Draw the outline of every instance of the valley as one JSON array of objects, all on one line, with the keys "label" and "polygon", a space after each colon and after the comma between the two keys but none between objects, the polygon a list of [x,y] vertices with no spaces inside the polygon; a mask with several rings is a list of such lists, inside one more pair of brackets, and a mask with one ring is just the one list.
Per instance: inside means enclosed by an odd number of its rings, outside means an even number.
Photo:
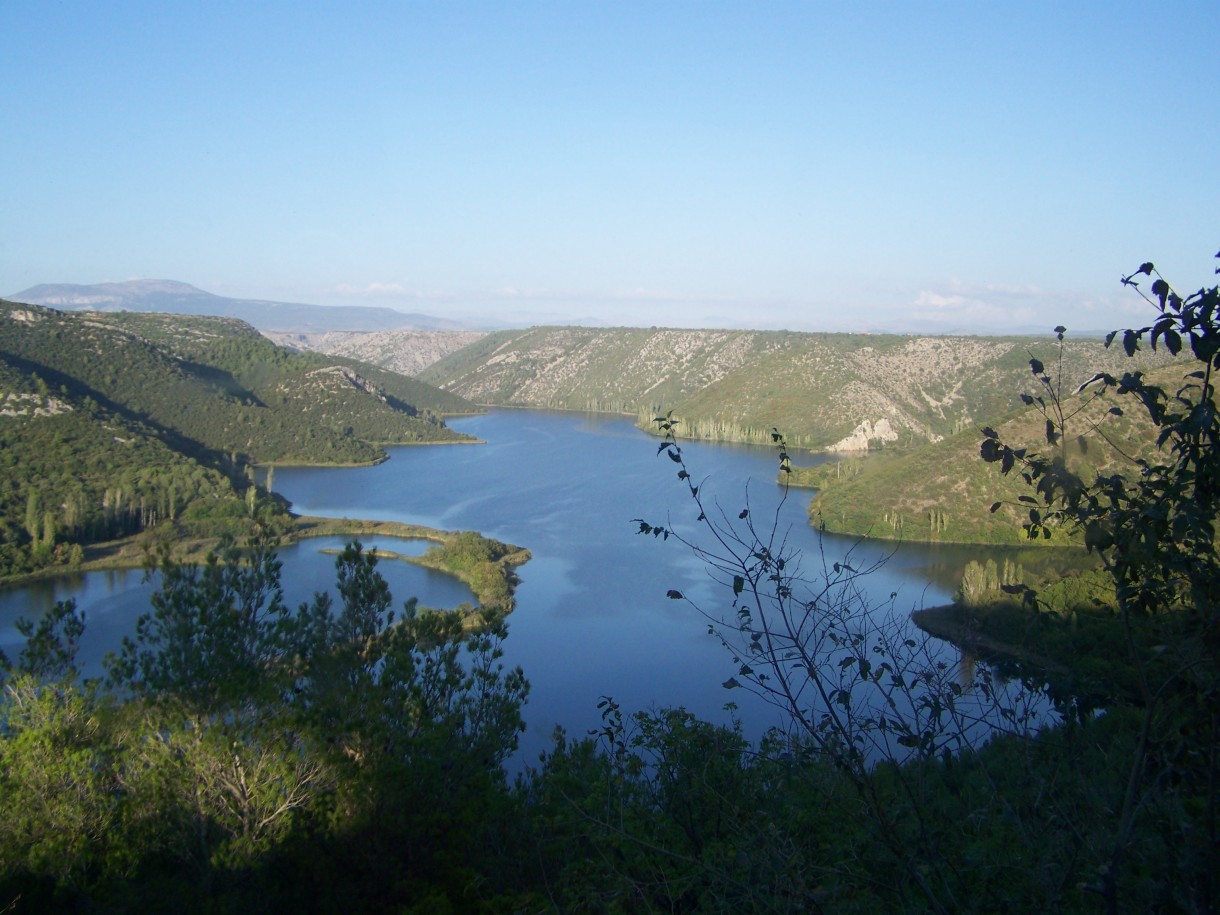
[{"label": "valley", "polygon": [[[585,328],[564,326],[493,332],[472,340],[466,334],[398,332],[302,335],[299,344],[327,353],[351,355],[388,367],[420,366],[418,378],[481,405],[624,413],[638,417],[645,428],[654,416],[672,411],[681,421],[680,436],[700,440],[769,443],[772,429],[778,427],[792,447],[818,452],[850,453],[931,443],[997,421],[1022,407],[1019,394],[1029,386],[1029,358],[1058,356],[1053,337],[953,337],[648,328]],[[1077,384],[1099,371],[1118,372],[1132,365],[1120,350],[1106,349],[1099,338],[1069,339],[1063,353],[1065,384]],[[1163,363],[1158,354],[1141,354],[1137,367]]]},{"label": "valley", "polygon": [[[1094,784],[1119,785],[1130,752],[1105,761],[1090,750],[1133,735],[1145,693],[1120,656],[1149,653],[1146,669],[1189,699],[1194,686],[1158,657],[1166,622],[1123,638],[1110,577],[1065,573],[1080,552],[1020,551],[1029,485],[980,459],[980,439],[1012,469],[1046,441],[1053,414],[1065,471],[1102,476],[1154,451],[1156,431],[1079,382],[1135,366],[1171,389],[1183,371],[1165,355],[1108,350],[1098,341],[915,337],[637,329],[539,328],[467,338],[298,336],[290,351],[237,319],[128,312],[69,312],[0,302],[0,432],[4,437],[4,574],[44,576],[6,594],[3,636],[15,702],[69,703],[104,723],[89,804],[147,771],[175,787],[158,811],[192,796],[209,811],[208,848],[296,867],[267,836],[245,853],[236,845],[249,804],[230,815],[223,789],[199,802],[199,786],[228,766],[280,765],[263,791],[292,790],[301,818],[282,821],[312,871],[320,848],[307,830],[369,783],[378,802],[437,767],[439,790],[424,803],[390,801],[391,811],[435,811],[443,826],[404,830],[453,840],[466,797],[493,798],[524,829],[551,829],[547,792],[560,791],[559,816],[579,810],[581,836],[598,838],[597,802],[573,790],[643,792],[624,806],[635,817],[655,815],[656,766],[676,756],[680,774],[727,762],[733,777],[716,796],[736,806],[756,772],[769,787],[742,810],[780,797],[783,829],[850,821],[862,791],[874,798],[855,834],[835,828],[835,854],[913,847],[919,832],[908,823],[887,834],[889,812],[913,810],[946,831],[938,850],[1033,848],[1002,827],[956,829],[960,797],[997,825],[1015,789],[995,787],[1005,777],[1040,784],[1073,772],[1065,803],[1045,813],[1031,800],[1021,830],[1077,810],[1093,829],[1113,818],[1107,803],[1080,806]],[[160,558],[155,587],[120,573],[51,574],[125,564],[138,551]],[[146,842],[139,868],[185,881],[190,871]],[[96,868],[106,892],[141,891],[110,864]],[[333,587],[316,552],[292,540],[316,535],[335,560]],[[124,702],[74,683],[103,669]],[[136,835],[143,795],[118,817],[120,838]],[[506,770],[522,774],[520,795],[471,787],[504,782]],[[397,608],[377,562],[412,595]],[[422,366],[412,378],[351,357]],[[159,739],[196,744],[187,754],[158,756]],[[20,621],[38,594],[49,600],[39,623]],[[53,885],[29,864],[29,886],[46,895]],[[675,438],[644,438],[662,414]],[[828,845],[823,841],[793,868],[805,874]],[[288,582],[268,544],[286,543]],[[480,440],[477,449],[401,448]],[[859,879],[850,873],[838,901],[857,898]],[[685,833],[698,845],[716,828],[702,823]],[[1,744],[20,765],[28,740]],[[1076,726],[1093,729],[1084,749],[1071,742]],[[5,847],[30,845],[18,823]],[[215,758],[202,749],[205,732],[221,742]],[[460,849],[501,847],[481,835]],[[63,676],[53,693],[32,678]],[[178,707],[203,710],[185,728]],[[402,575],[441,569],[446,581]],[[1043,898],[1036,880],[1016,895]],[[1013,896],[1011,879],[988,898]],[[425,553],[402,536],[435,542]],[[1056,846],[1040,869],[1065,859]],[[41,757],[31,773],[56,771]],[[474,780],[449,787],[459,769]],[[347,350],[323,355],[305,343]],[[1074,545],[1054,530],[1049,545]]]},{"label": "valley", "polygon": [[[301,343],[329,352],[357,354],[383,365],[422,365],[418,377],[478,404],[628,414],[645,430],[655,431],[654,418],[672,412],[680,439],[769,444],[775,429],[798,451],[837,455],[839,461],[809,470],[798,454],[791,484],[816,490],[810,521],[830,532],[895,540],[1012,545],[1024,543],[1023,510],[1015,508],[1024,484],[995,472],[977,457],[981,428],[996,425],[1008,440],[1036,447],[1045,419],[1020,399],[1031,387],[1030,358],[1041,358],[1062,371],[1062,388],[1068,391],[1100,372],[1151,369],[1173,383],[1166,353],[1138,352],[1134,359],[1094,338],[1065,340],[1061,351],[1053,337],[936,337],[676,329],[543,327],[490,333],[464,345],[466,334],[399,332],[306,336]],[[1072,445],[1091,469],[1102,472],[1127,454],[1145,453],[1152,445],[1153,429],[1128,417],[1107,416],[1101,403],[1075,423],[1084,442]],[[996,500],[1006,503],[998,512],[987,511]]]}]

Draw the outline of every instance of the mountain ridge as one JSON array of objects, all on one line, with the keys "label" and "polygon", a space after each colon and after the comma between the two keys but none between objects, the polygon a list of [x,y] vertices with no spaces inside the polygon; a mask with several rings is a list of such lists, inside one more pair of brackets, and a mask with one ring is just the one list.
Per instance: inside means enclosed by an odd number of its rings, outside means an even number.
[{"label": "mountain ridge", "polygon": [[464,330],[469,328],[460,322],[422,314],[401,312],[390,308],[371,306],[332,306],[219,296],[186,283],[174,280],[143,279],[95,284],[40,284],[5,297],[10,300],[69,310],[154,312],[238,318],[262,330],[307,332],[407,330]]},{"label": "mountain ridge", "polygon": [[[479,404],[613,412],[635,415],[645,427],[654,416],[673,412],[681,436],[705,440],[770,443],[773,428],[783,433],[791,447],[816,451],[849,452],[938,441],[959,431],[1003,417],[1020,407],[1019,393],[1028,385],[1030,357],[1058,358],[1053,338],[844,334],[767,331],[542,327],[493,333],[429,366],[418,377]],[[1099,371],[1119,372],[1133,366],[1128,359],[1095,339],[1068,339],[1064,349],[1064,377],[1079,382]],[[1146,353],[1143,364],[1156,364],[1159,357]]]}]

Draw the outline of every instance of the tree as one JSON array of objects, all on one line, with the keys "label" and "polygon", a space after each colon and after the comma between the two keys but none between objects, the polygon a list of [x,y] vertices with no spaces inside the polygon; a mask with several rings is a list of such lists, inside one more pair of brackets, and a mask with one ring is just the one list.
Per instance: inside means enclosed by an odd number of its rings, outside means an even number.
[{"label": "tree", "polygon": [[[852,881],[868,881],[867,871],[876,867],[902,876],[886,890],[901,904],[945,912],[962,910],[971,882],[954,866],[954,845],[964,840],[961,833],[946,831],[936,810],[940,779],[936,761],[974,752],[997,732],[1028,736],[1040,722],[1037,690],[1004,689],[985,668],[964,677],[893,606],[896,595],[878,603],[870,598],[862,585],[883,563],[860,563],[853,549],[837,560],[822,552],[810,574],[779,524],[779,508],[759,516],[748,502],[734,513],[711,501],[695,481],[675,435],[676,420],[670,415],[656,419],[665,439],[657,451],[670,459],[696,510],[702,536],[686,536],[671,525],[636,519],[638,533],[681,543],[695,555],[731,601],[727,612],[697,605],[679,590],[669,590],[668,598],[688,602],[708,621],[708,630],[729,651],[735,671],[723,686],[750,691],[784,713],[787,726],[769,742],[806,761],[805,775],[822,783],[834,782],[850,791],[870,848],[868,857],[846,867]],[[783,435],[774,430],[785,499],[790,461]]]},{"label": "tree", "polygon": [[[1130,760],[1129,775],[1114,806],[1118,814],[1092,888],[1102,895],[1108,911],[1117,912],[1132,878],[1138,818],[1157,818],[1172,837],[1161,850],[1163,867],[1191,874],[1191,890],[1179,903],[1212,912],[1218,901],[1214,862],[1220,859],[1217,819],[1220,803],[1220,552],[1217,548],[1217,520],[1220,513],[1220,417],[1217,412],[1214,373],[1220,366],[1220,285],[1180,295],[1149,261],[1121,280],[1157,310],[1158,317],[1148,326],[1109,333],[1105,346],[1119,342],[1130,358],[1145,344],[1183,358],[1181,380],[1168,387],[1140,371],[1095,375],[1076,390],[1118,400],[1109,413],[1140,410],[1157,430],[1154,453],[1133,457],[1128,470],[1083,479],[1062,456],[1073,411],[1065,409],[1066,395],[1036,358],[1030,368],[1046,396],[1025,397],[1045,413],[1047,454],[1006,446],[992,429],[983,430],[982,459],[999,464],[1002,473],[1019,472],[1033,491],[1027,531],[1030,537],[1047,536],[1058,526],[1077,531],[1113,581],[1130,664],[1139,683],[1139,725]],[[1148,291],[1140,287],[1141,277],[1153,278]]]},{"label": "tree", "polygon": [[515,747],[528,685],[520,669],[506,670],[501,660],[502,616],[417,611],[413,600],[396,613],[374,553],[349,543],[337,560],[337,601],[323,593],[292,611],[284,605],[278,562],[269,542],[262,539],[241,549],[229,542],[200,566],[182,567],[163,553],[153,608],[109,668],[109,680],[76,684],[75,653],[85,622],[68,602],[37,623],[18,624],[28,642],[6,674],[0,706],[0,910],[16,897],[38,910],[143,909],[166,896],[195,895],[203,905],[248,910],[268,893],[292,895],[295,907],[395,910],[441,895],[458,907],[487,893],[484,880],[505,846],[507,808],[509,797],[502,764]]},{"label": "tree", "polygon": [[136,638],[125,638],[120,655],[108,661],[112,683],[145,696],[168,696],[206,712],[277,688],[273,674],[288,645],[291,617],[282,597],[279,563],[271,540],[255,537],[244,551],[226,537],[201,567],[174,562],[167,548],[162,550],[157,568],[148,571],[160,575],[160,585],[152,598],[152,612],[139,617]]}]

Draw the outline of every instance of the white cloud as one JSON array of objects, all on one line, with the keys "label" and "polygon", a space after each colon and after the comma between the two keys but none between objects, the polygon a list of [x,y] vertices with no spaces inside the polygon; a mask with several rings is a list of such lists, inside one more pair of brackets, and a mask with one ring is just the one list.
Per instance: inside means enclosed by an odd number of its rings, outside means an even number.
[{"label": "white cloud", "polygon": [[333,287],[328,291],[334,294],[347,297],[375,297],[398,296],[413,296],[417,293],[398,283],[384,283],[375,281],[363,284],[342,283]]}]

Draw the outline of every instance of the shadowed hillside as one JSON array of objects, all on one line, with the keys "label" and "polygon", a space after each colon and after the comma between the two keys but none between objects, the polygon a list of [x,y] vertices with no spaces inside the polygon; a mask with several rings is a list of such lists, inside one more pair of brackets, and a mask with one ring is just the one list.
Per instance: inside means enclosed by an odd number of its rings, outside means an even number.
[{"label": "shadowed hillside", "polygon": [[353,362],[292,353],[275,346],[248,325],[235,319],[128,313],[64,312],[5,302],[0,310],[0,348],[11,364],[52,384],[76,387],[99,402],[161,429],[183,448],[247,455],[257,462],[349,463],[374,461],[384,457],[377,444],[460,440],[464,438],[446,427],[438,416],[443,411],[470,412],[470,404],[415,380]]},{"label": "shadowed hillside", "polygon": [[354,464],[384,460],[383,444],[469,441],[443,424],[441,413],[473,411],[471,404],[417,380],[349,360],[287,352],[236,319],[129,313],[66,312],[0,300],[0,443],[5,471],[0,486],[0,576],[31,571],[53,564],[78,565],[86,545],[155,528],[167,531],[184,524],[196,533],[214,534],[262,515],[283,513],[253,481],[252,463]]}]

